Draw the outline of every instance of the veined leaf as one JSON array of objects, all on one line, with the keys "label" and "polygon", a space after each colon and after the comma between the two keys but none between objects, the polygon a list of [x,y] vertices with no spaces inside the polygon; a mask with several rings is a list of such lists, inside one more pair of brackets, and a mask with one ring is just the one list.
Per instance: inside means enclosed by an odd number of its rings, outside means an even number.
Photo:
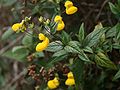
[{"label": "veined leaf", "polygon": [[62,31],[62,33],[61,37],[62,35],[61,39],[62,37],[62,41],[66,46],[70,40],[70,36],[64,31]]},{"label": "veined leaf", "polygon": [[108,28],[102,28],[98,30],[95,30],[88,35],[86,37],[83,42],[82,46],[84,47],[88,46],[91,47],[97,43],[98,43],[98,42],[100,38],[105,32]]},{"label": "veined leaf", "polygon": [[115,26],[109,29],[108,30],[106,33],[106,38],[115,37],[116,33],[116,28],[118,24],[115,25]]},{"label": "veined leaf", "polygon": [[95,62],[99,65],[103,67],[105,67],[111,69],[117,69],[116,65],[104,54],[102,52],[98,52],[97,56],[96,54],[95,57]]},{"label": "veined leaf", "polygon": [[81,51],[78,56],[81,60],[87,62],[91,62],[85,53],[81,50]]},{"label": "veined leaf", "polygon": [[90,47],[86,47],[82,50],[89,53],[93,53],[93,51]]},{"label": "veined leaf", "polygon": [[81,49],[79,47],[80,45],[78,41],[71,41],[67,44],[70,46],[74,48],[79,51]]},{"label": "veined leaf", "polygon": [[53,41],[55,42],[51,42],[47,48],[46,51],[55,52],[63,49],[63,45],[61,41]]},{"label": "veined leaf", "polygon": [[58,57],[66,54],[68,53],[64,50],[62,50],[55,52],[53,55],[53,57]]},{"label": "veined leaf", "polygon": [[79,31],[78,38],[80,42],[82,42],[84,38],[84,23],[82,23],[79,29]]},{"label": "veined leaf", "polygon": [[70,46],[65,46],[64,48],[66,52],[77,53],[79,53],[79,51]]},{"label": "veined leaf", "polygon": [[61,55],[63,56],[53,57],[51,58],[45,67],[48,68],[53,66],[54,64],[55,63],[63,60],[68,56],[66,55]]},{"label": "veined leaf", "polygon": [[83,86],[81,86],[84,82],[83,78],[84,80],[84,62],[82,60],[76,59],[78,60],[74,60],[74,62],[72,66],[72,71],[74,75],[75,81],[76,85],[75,83],[76,90],[77,90],[81,89],[79,88]]}]

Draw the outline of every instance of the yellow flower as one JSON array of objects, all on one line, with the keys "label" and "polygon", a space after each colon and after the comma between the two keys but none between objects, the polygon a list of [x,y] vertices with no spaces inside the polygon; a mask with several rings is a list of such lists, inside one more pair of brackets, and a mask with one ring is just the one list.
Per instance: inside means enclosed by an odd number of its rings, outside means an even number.
[{"label": "yellow flower", "polygon": [[56,15],[56,17],[54,19],[55,22],[57,23],[56,30],[59,31],[63,30],[65,26],[64,22],[62,21],[62,17],[58,15]]},{"label": "yellow flower", "polygon": [[37,44],[36,49],[36,51],[40,51],[38,52],[45,50],[47,47],[49,43],[49,39],[48,38],[43,35],[45,34],[40,33],[39,35],[39,39],[44,41],[42,41],[42,42]]},{"label": "yellow flower", "polygon": [[73,13],[77,12],[78,8],[74,6],[69,7],[71,8],[66,8],[66,14],[70,15],[71,14],[75,14]]},{"label": "yellow flower", "polygon": [[60,31],[64,29],[65,25],[63,21],[62,21],[58,23],[56,29],[58,31]]},{"label": "yellow flower", "polygon": [[75,13],[76,11],[77,13],[78,8],[72,5],[74,4],[70,1],[66,1],[64,6],[66,7],[66,14],[70,15]]},{"label": "yellow flower", "polygon": [[70,86],[75,85],[75,80],[73,79],[67,79],[65,83],[66,85]]},{"label": "yellow flower", "polygon": [[67,8],[68,8],[74,5],[73,4],[71,1],[66,1],[64,6]]},{"label": "yellow flower", "polygon": [[41,40],[45,40],[45,38],[46,38],[44,34],[40,33],[39,36],[40,41]]},{"label": "yellow flower", "polygon": [[69,72],[67,75],[68,78],[73,78],[74,77],[72,72]]},{"label": "yellow flower", "polygon": [[53,80],[49,80],[47,84],[49,88],[50,89],[54,89],[58,87],[54,84]]},{"label": "yellow flower", "polygon": [[62,21],[62,17],[58,15],[56,15],[54,19],[54,22],[57,22]]},{"label": "yellow flower", "polygon": [[15,31],[15,32],[21,28],[23,26],[19,23],[17,23],[12,26],[13,31]]},{"label": "yellow flower", "polygon": [[57,78],[56,77],[53,79],[53,83],[54,82],[56,86],[59,86],[59,82]]},{"label": "yellow flower", "polygon": [[75,82],[74,77],[72,72],[69,72],[67,76],[68,78],[65,83],[66,85],[70,86],[75,85]]},{"label": "yellow flower", "polygon": [[15,32],[21,29],[26,30],[26,27],[24,25],[24,21],[23,19],[21,23],[19,23],[13,24],[12,28],[14,32],[15,30]]},{"label": "yellow flower", "polygon": [[59,82],[57,78],[56,77],[52,80],[49,80],[47,84],[49,88],[50,89],[54,89],[58,87],[59,86]]}]

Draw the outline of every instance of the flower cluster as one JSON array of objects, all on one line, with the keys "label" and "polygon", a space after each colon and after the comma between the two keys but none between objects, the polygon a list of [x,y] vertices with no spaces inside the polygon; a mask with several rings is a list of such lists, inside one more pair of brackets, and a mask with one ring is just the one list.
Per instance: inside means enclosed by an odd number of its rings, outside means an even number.
[{"label": "flower cluster", "polygon": [[[39,35],[39,39],[43,41],[42,42],[37,44],[36,49],[36,51],[42,51],[46,49],[49,43],[49,39],[48,38],[43,35],[45,34],[40,33]],[[12,27],[13,31],[18,32],[22,31],[23,33],[26,29],[25,22],[29,21],[31,18],[32,17],[28,18],[28,17],[24,19],[26,20],[22,20],[22,22],[14,24]],[[66,14],[70,15],[71,14],[75,14],[73,13],[77,12],[78,8],[74,6],[72,2],[70,1],[66,1],[64,6],[66,7]],[[65,25],[63,21],[61,16],[60,15],[56,15],[54,19],[54,22],[57,23],[56,28],[57,31],[60,31],[64,29]],[[43,19],[41,18],[39,18],[40,23]],[[47,23],[50,22],[49,19],[45,22]]]},{"label": "flower cluster", "polygon": [[36,49],[36,51],[39,51],[37,52],[45,50],[47,47],[49,43],[49,40],[44,34],[40,33],[39,36],[39,40],[44,40],[42,42],[37,44]]},{"label": "flower cluster", "polygon": [[[70,86],[76,85],[75,84],[75,82],[74,77],[72,72],[69,72],[67,75],[68,79],[65,81],[65,85]],[[58,87],[59,86],[59,82],[57,78],[56,77],[52,80],[49,80],[47,84],[49,89],[54,89]]]}]

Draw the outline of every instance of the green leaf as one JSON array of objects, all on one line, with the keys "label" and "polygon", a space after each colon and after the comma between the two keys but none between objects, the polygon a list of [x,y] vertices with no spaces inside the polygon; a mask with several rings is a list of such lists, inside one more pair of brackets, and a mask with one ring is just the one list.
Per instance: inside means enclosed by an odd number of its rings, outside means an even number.
[{"label": "green leaf", "polygon": [[120,0],[116,0],[118,1],[118,5],[120,6]]},{"label": "green leaf", "polygon": [[114,37],[116,34],[116,28],[118,24],[113,27],[109,29],[108,30],[106,33],[106,38]]},{"label": "green leaf", "polygon": [[[27,58],[25,58],[26,56],[25,55],[23,56],[22,55],[17,55],[13,53],[12,50],[8,50],[8,51],[6,51],[5,53],[4,52],[2,56],[7,57],[7,58],[11,58],[11,59],[17,60],[17,61],[23,61]],[[24,53],[23,53],[24,54]],[[24,56],[25,56],[25,57]]]},{"label": "green leaf", "polygon": [[34,55],[36,57],[44,57],[44,53],[42,52],[35,52]]},{"label": "green leaf", "polygon": [[120,49],[120,44],[118,43],[116,43],[111,46],[116,49]]},{"label": "green leaf", "polygon": [[78,56],[81,60],[87,62],[91,62],[85,53],[81,50],[81,51]]},{"label": "green leaf", "polygon": [[120,13],[119,9],[113,4],[110,2],[109,1],[109,6],[113,14],[117,14]]},{"label": "green leaf", "polygon": [[13,28],[8,28],[3,34],[1,39],[4,40],[9,39],[7,38],[11,37],[11,35],[15,32],[11,29]]},{"label": "green leaf", "polygon": [[116,29],[116,35],[115,35],[117,40],[120,40],[120,24],[117,24]]},{"label": "green leaf", "polygon": [[105,32],[108,28],[101,28],[103,29],[95,30],[88,35],[86,37],[83,42],[82,46],[84,47],[88,46],[91,47],[96,44],[97,44],[100,38]]},{"label": "green leaf", "polygon": [[105,67],[111,69],[117,69],[116,65],[104,54],[102,52],[98,52],[96,56],[95,54],[95,62],[99,65],[103,67]]},{"label": "green leaf", "polygon": [[66,54],[68,53],[64,50],[62,50],[55,52],[53,55],[53,57],[58,57]]},{"label": "green leaf", "polygon": [[23,46],[15,46],[17,47],[13,47],[12,51],[14,57],[15,56],[17,60],[21,60],[26,58],[29,53],[29,51]]},{"label": "green leaf", "polygon": [[79,51],[80,49],[80,47],[79,49],[80,45],[78,41],[71,41],[67,44],[70,46],[75,49]]},{"label": "green leaf", "polygon": [[79,31],[78,38],[80,42],[82,42],[84,38],[84,23],[82,23],[79,29]]},{"label": "green leaf", "polygon": [[[72,66],[72,70],[75,80],[76,85],[75,83],[76,90],[78,90],[84,86],[81,85],[84,83],[84,79],[83,81],[84,77],[84,62],[82,60],[76,59],[78,60],[74,60],[74,62]],[[82,90],[83,89],[81,89],[81,90]]]},{"label": "green leaf", "polygon": [[70,36],[64,31],[62,31],[62,35],[60,36],[62,36],[62,40],[63,44],[67,45],[70,40]]},{"label": "green leaf", "polygon": [[90,47],[86,47],[82,50],[89,53],[93,53],[93,51]]},{"label": "green leaf", "polygon": [[55,52],[63,49],[63,45],[61,41],[53,41],[55,42],[51,42],[47,48],[46,51]]},{"label": "green leaf", "polygon": [[63,60],[68,56],[66,55],[61,55],[63,56],[56,57],[52,57],[49,61],[45,67],[48,68],[52,67],[54,64],[55,63]]},{"label": "green leaf", "polygon": [[115,75],[113,78],[113,81],[118,79],[119,77],[120,79],[120,68],[119,70]]},{"label": "green leaf", "polygon": [[66,52],[73,53],[79,53],[79,51],[75,49],[70,46],[65,46],[64,49]]},{"label": "green leaf", "polygon": [[31,47],[33,43],[32,33],[30,32],[31,35],[27,35],[27,33],[22,40],[22,43],[24,46]]}]

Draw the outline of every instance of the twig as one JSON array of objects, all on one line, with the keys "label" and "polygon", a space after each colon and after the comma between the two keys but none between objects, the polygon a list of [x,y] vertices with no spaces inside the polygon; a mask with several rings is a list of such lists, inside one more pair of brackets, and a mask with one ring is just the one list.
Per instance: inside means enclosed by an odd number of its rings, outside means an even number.
[{"label": "twig", "polygon": [[104,7],[109,0],[105,0],[102,5],[99,12],[96,17],[95,22],[98,20]]}]

